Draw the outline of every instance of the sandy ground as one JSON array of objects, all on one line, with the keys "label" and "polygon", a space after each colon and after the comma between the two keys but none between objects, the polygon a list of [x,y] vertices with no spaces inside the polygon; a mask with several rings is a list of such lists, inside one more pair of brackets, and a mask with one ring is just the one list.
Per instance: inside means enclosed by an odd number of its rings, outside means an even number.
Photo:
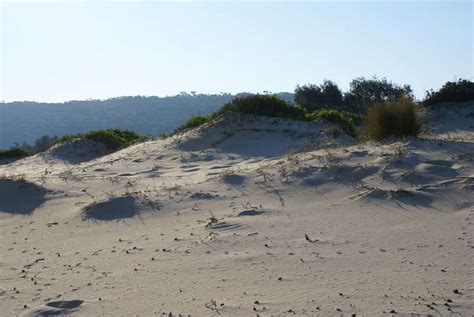
[{"label": "sandy ground", "polygon": [[430,130],[420,138],[358,144],[346,136],[337,136],[333,128],[317,122],[309,123],[234,115],[194,131],[168,139],[147,142],[98,158],[96,144],[71,145],[0,166],[0,315],[41,316],[63,314],[82,316],[153,315],[190,316],[285,316],[289,315],[328,316],[372,316],[391,315],[474,316],[474,170],[473,105],[460,109],[440,108],[430,113]]}]

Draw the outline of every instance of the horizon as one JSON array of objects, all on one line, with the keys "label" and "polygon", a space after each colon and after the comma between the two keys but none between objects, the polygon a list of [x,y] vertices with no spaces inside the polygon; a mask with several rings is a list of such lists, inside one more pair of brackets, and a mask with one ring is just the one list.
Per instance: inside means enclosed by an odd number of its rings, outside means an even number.
[{"label": "horizon", "polygon": [[[123,98],[133,98],[137,97],[146,98],[170,98],[177,97],[182,95],[193,96],[222,96],[227,95],[236,96],[240,94],[267,94],[276,95],[289,93],[290,94],[295,94],[295,91],[283,91],[273,92],[264,90],[262,91],[251,92],[247,91],[242,91],[233,93],[225,92],[211,92],[211,93],[191,91],[182,91],[178,93],[170,95],[123,95],[107,97],[99,98],[75,99],[61,100],[53,101],[31,100],[12,100],[10,101],[0,100],[0,103],[33,103],[56,104],[62,104],[72,102],[104,101]],[[426,95],[424,95],[419,98],[415,95],[415,101],[422,101]],[[346,91],[342,91],[343,95]],[[451,81],[457,80],[456,78]],[[377,77],[380,79],[382,77]],[[435,91],[438,89],[434,89]]]},{"label": "horizon", "polygon": [[333,80],[343,91],[347,91],[351,80],[357,77],[384,77],[397,84],[410,84],[417,99],[422,99],[428,89],[438,90],[445,82],[461,78],[473,80],[473,5],[471,1],[442,2],[326,2],[274,3],[262,2],[246,3],[228,2],[224,3],[117,2],[113,3],[100,1],[64,3],[31,3],[6,1],[1,4],[2,45],[0,99],[4,102],[25,101],[55,103],[70,101],[102,100],[128,96],[150,96],[170,97],[185,91],[206,94],[230,93],[294,92],[296,85],[319,84],[325,79]]},{"label": "horizon", "polygon": [[99,98],[77,99],[66,100],[62,101],[48,101],[26,100],[18,100],[8,101],[0,100],[0,103],[42,103],[49,104],[47,103],[56,104],[60,104],[72,102],[104,101],[123,98],[134,98],[138,97],[145,98],[171,98],[178,97],[183,95],[196,97],[203,96],[223,96],[227,95],[236,96],[240,94],[267,94],[276,95],[289,93],[290,94],[294,94],[294,92],[283,91],[275,92],[264,91],[258,92],[246,92],[244,91],[231,94],[226,92],[212,93],[202,93],[194,91],[183,91],[173,95],[128,95],[118,96]]}]

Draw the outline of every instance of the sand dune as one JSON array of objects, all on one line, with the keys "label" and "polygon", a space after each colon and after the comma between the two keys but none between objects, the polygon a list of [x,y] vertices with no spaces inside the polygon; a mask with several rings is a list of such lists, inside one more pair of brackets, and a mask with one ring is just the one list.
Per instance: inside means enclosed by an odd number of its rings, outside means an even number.
[{"label": "sand dune", "polygon": [[402,314],[471,316],[474,308],[474,149],[472,121],[457,125],[457,117],[463,123],[470,110],[439,108],[427,114],[436,120],[419,139],[391,140],[358,144],[349,135],[336,138],[327,133],[329,126],[320,122],[303,122],[237,115],[220,119],[206,126],[163,140],[150,141],[107,155],[94,146],[65,147],[0,166],[0,228],[2,242],[0,250],[0,311],[7,315],[41,316],[66,314],[89,316],[129,315],[216,316],[356,315],[373,316]]},{"label": "sand dune", "polygon": [[109,152],[107,148],[104,144],[87,139],[78,139],[76,140],[71,140],[54,146],[50,149],[40,155],[47,159],[61,161],[71,164],[77,164],[83,162],[89,161],[98,157],[103,156]]}]

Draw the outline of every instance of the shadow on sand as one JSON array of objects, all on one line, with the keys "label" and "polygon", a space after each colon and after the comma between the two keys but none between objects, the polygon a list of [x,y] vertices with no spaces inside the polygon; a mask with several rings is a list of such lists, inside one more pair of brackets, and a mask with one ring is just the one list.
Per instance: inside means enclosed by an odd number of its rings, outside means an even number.
[{"label": "shadow on sand", "polygon": [[132,218],[138,213],[138,209],[136,203],[136,199],[131,196],[126,196],[122,197],[113,198],[107,201],[93,204],[86,207],[83,212],[82,215],[83,220],[101,221],[105,221],[118,220],[128,218]]},{"label": "shadow on sand", "polygon": [[0,179],[0,213],[2,212],[21,215],[31,215],[35,209],[41,206],[45,201],[45,196],[48,191],[44,188],[22,180]]}]

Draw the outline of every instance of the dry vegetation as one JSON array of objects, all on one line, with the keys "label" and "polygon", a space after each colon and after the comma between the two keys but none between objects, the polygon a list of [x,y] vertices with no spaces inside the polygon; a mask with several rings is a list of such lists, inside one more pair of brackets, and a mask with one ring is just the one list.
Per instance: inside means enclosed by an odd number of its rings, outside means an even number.
[{"label": "dry vegetation", "polygon": [[400,137],[407,136],[412,136],[416,137],[419,133],[421,129],[421,119],[416,104],[410,98],[403,98],[398,100],[394,99],[384,102],[379,102],[372,105],[369,109],[364,121],[363,131],[361,137],[362,140],[380,140],[392,136]]}]

